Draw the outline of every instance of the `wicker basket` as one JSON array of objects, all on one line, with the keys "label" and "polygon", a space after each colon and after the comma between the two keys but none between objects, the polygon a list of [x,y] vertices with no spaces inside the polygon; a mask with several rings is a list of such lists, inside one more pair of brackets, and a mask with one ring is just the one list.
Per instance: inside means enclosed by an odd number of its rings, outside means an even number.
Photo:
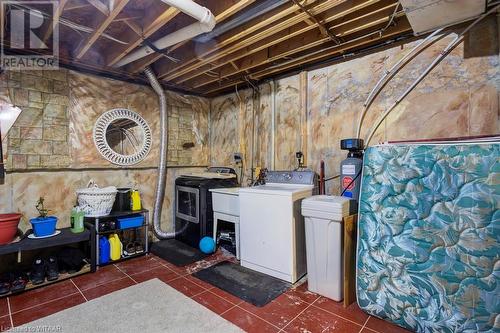
[{"label": "wicker basket", "polygon": [[76,192],[78,199],[78,203],[81,208],[85,213],[85,217],[95,217],[109,215],[112,209],[115,199],[117,191],[117,188],[112,186],[103,188],[99,188],[97,184],[92,180],[89,183],[87,188],[77,190]]}]

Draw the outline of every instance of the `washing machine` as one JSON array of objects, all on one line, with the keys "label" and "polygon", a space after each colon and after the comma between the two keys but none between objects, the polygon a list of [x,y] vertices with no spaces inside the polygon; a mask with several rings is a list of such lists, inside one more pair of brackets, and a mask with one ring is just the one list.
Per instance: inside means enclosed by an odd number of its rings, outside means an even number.
[{"label": "washing machine", "polygon": [[265,178],[266,184],[252,187],[241,188],[239,192],[240,212],[240,245],[241,265],[248,268],[280,279],[288,282],[294,283],[306,274],[306,255],[304,219],[301,213],[301,200],[316,193],[316,174],[311,171],[269,171]]}]

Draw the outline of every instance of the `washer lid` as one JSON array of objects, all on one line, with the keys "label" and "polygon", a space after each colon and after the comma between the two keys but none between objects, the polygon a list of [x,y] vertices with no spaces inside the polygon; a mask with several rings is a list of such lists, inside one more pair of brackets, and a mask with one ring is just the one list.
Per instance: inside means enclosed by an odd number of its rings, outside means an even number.
[{"label": "washer lid", "polygon": [[348,216],[350,209],[350,203],[351,199],[346,197],[341,196],[321,195],[317,195],[304,199],[302,202],[302,209],[303,209],[327,212],[335,214],[340,214],[343,216]]},{"label": "washer lid", "polygon": [[231,187],[229,188],[217,188],[209,189],[210,192],[220,193],[225,194],[237,196],[239,195],[240,187]]}]

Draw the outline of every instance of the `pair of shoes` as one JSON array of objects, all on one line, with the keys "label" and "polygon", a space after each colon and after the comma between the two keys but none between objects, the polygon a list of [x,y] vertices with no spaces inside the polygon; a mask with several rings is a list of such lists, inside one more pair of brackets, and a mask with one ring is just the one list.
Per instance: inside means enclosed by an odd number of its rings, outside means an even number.
[{"label": "pair of shoes", "polygon": [[28,279],[27,275],[23,272],[16,272],[14,273],[4,273],[0,278],[0,295],[4,295],[10,292],[14,293],[17,292],[23,291],[27,285]]},{"label": "pair of shoes", "polygon": [[8,293],[9,291],[10,293],[11,283],[11,274],[9,273],[5,273],[0,276],[0,295],[3,295]]},{"label": "pair of shoes", "polygon": [[144,249],[141,243],[137,241],[131,241],[125,245],[124,256],[130,256],[144,252]]},{"label": "pair of shoes", "polygon": [[75,273],[79,271],[84,267],[87,262],[85,254],[79,249],[70,247],[65,248],[61,249],[57,256],[58,265],[60,273],[67,273],[71,274]]},{"label": "pair of shoes", "polygon": [[44,259],[40,258],[36,258],[32,266],[32,270],[30,275],[30,279],[34,285],[37,285],[43,283],[47,277],[47,281],[53,281],[59,279],[59,273],[57,261],[55,257],[51,256],[50,258]]}]

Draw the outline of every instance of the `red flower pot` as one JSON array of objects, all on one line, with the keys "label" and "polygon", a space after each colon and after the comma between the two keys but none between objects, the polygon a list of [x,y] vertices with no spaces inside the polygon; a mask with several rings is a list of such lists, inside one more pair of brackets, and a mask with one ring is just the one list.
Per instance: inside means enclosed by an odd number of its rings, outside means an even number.
[{"label": "red flower pot", "polygon": [[7,244],[13,241],[17,233],[18,227],[22,214],[16,213],[12,213],[10,214],[0,214],[0,245]]}]

